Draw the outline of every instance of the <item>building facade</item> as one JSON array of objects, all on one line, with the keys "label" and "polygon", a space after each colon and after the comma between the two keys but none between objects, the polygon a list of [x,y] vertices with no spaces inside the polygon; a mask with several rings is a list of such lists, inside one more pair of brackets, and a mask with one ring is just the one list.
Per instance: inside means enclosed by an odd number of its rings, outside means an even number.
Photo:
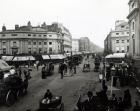
[{"label": "building facade", "polygon": [[89,52],[90,50],[90,41],[88,37],[81,37],[79,40],[79,51],[82,52],[82,51]]},{"label": "building facade", "polygon": [[72,39],[72,52],[79,52],[79,39]]},{"label": "building facade", "polygon": [[128,22],[126,22],[122,20],[119,20],[115,22],[115,30],[113,30],[109,33],[104,41],[105,49],[105,51],[107,54],[112,53],[127,53],[129,50],[129,27]]},{"label": "building facade", "polygon": [[[67,29],[63,27],[63,30],[61,24],[61,28],[58,23],[54,23],[51,25],[46,25],[44,22],[41,26],[33,27],[29,21],[27,25],[28,26],[23,26],[15,25],[15,29],[11,30],[7,30],[5,26],[2,27],[2,31],[0,33],[0,54],[6,55],[25,54],[52,54],[63,53],[66,51],[71,51],[72,43],[71,39],[72,39],[71,35]],[[65,29],[65,33],[64,31]],[[67,32],[67,36],[66,34]]]},{"label": "building facade", "polygon": [[130,56],[131,56],[135,59],[140,59],[140,1],[138,0],[129,0],[129,15],[127,17],[129,20],[129,25],[130,29],[129,27],[130,35],[130,50],[129,52]]}]

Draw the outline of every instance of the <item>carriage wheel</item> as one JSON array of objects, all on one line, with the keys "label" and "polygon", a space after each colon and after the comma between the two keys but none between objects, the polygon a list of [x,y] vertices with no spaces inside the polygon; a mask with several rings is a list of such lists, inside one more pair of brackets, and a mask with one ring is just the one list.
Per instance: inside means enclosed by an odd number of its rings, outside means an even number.
[{"label": "carriage wheel", "polygon": [[6,105],[10,106],[15,103],[16,99],[15,95],[14,94],[11,90],[9,90],[6,96]]}]

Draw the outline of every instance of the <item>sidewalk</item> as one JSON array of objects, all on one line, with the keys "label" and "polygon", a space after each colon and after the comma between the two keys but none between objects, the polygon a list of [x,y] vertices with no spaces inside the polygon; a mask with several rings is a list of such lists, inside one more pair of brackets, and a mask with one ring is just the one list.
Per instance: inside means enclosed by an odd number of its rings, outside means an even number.
[{"label": "sidewalk", "polygon": [[[132,108],[131,108],[127,110],[124,111],[132,111],[134,105],[136,100],[138,100],[140,104],[140,95],[137,93],[135,88],[133,87],[128,86],[122,87],[120,87],[119,85],[115,87],[112,87],[112,95],[113,93],[116,94],[117,99],[118,97],[122,97],[122,99],[124,95],[124,91],[127,89],[129,89],[131,95],[132,101]],[[108,92],[107,93],[110,98],[111,94],[111,81],[110,81],[106,83],[108,87]]]}]

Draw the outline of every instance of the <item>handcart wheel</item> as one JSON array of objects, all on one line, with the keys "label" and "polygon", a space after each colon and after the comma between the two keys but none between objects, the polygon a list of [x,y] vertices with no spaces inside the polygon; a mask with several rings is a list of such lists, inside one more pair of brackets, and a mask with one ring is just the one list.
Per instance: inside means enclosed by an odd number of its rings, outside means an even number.
[{"label": "handcart wheel", "polygon": [[6,105],[10,106],[15,103],[16,99],[15,95],[14,94],[11,90],[9,90],[6,96]]}]

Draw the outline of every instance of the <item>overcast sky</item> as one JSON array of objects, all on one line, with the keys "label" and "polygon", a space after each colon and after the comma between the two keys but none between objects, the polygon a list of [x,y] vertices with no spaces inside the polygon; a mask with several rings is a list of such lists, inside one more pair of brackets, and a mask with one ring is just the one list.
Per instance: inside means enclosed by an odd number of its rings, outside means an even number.
[{"label": "overcast sky", "polygon": [[34,26],[41,24],[42,24],[45,20],[46,24],[50,24],[53,22],[59,22],[61,23],[69,29],[71,33],[73,38],[77,38],[84,37],[84,36],[89,37],[90,40],[96,44],[102,47],[104,47],[104,40],[109,32],[114,26],[116,20],[125,20],[127,15],[128,15],[129,10],[128,3],[129,0],[0,0],[0,25],[1,27],[4,23],[8,29],[14,28],[14,25],[17,24],[22,25],[26,25],[28,21],[31,21],[31,24]]}]

